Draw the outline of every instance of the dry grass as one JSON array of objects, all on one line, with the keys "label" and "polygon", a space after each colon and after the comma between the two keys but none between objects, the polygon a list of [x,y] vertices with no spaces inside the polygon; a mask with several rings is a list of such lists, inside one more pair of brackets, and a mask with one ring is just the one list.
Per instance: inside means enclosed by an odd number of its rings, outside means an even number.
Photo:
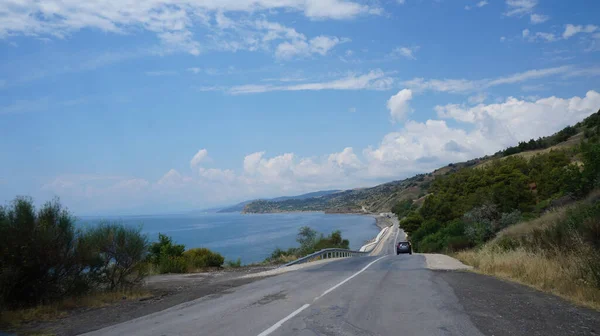
[{"label": "dry grass", "polygon": [[[569,209],[576,205],[572,205],[553,210],[534,220],[518,223],[499,232],[496,238],[477,249],[457,253],[455,257],[464,263],[473,266],[476,272],[487,274],[514,281],[560,296],[575,303],[600,310],[600,288],[595,287],[590,281],[585,272],[595,254],[591,247],[585,244],[576,244],[570,249],[555,248],[551,250],[543,250],[530,245],[520,246],[515,249],[503,248],[502,241],[514,241],[529,242],[534,230],[540,231],[550,228],[567,219]],[[600,197],[598,189],[590,194],[587,201],[592,201]]]},{"label": "dry grass", "polygon": [[547,256],[540,252],[534,253],[521,249],[505,251],[499,251],[487,246],[479,250],[460,252],[455,256],[462,262],[474,267],[475,271],[518,282],[562,297],[577,304],[600,310],[600,290],[587,283],[583,278],[580,272],[580,264],[585,261],[585,257],[577,254],[563,255],[552,257]]},{"label": "dry grass", "polygon": [[[573,136],[566,141],[562,142],[558,144],[545,149],[533,150],[514,154],[500,158],[494,159],[490,159],[482,162],[474,166],[476,168],[483,168],[488,166],[492,164],[497,160],[503,160],[509,157],[518,156],[524,158],[528,160],[535,156],[539,154],[548,153],[554,150],[566,150],[578,145],[583,138],[583,131]],[[578,164],[581,163],[575,158],[573,158],[573,161]]]},{"label": "dry grass", "polygon": [[556,208],[551,210],[540,217],[529,221],[524,221],[509,227],[499,232],[496,238],[489,244],[493,244],[500,238],[506,236],[513,238],[519,238],[528,235],[537,229],[544,229],[552,226],[561,221],[565,220],[567,211],[570,207],[566,207]]},{"label": "dry grass", "polygon": [[95,308],[102,307],[126,300],[137,300],[152,297],[150,292],[142,290],[132,290],[128,291],[122,291],[100,292],[80,297],[68,298],[52,304],[41,305],[31,308],[12,310],[0,312],[0,325],[4,325],[12,328],[17,327],[24,323],[35,321],[46,321],[59,319],[67,316],[69,311],[78,308]]}]

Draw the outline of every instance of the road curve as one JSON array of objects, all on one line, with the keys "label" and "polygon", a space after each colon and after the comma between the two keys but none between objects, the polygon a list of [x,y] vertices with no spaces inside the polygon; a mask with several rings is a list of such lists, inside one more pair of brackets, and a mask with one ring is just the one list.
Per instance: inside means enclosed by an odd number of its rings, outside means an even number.
[{"label": "road curve", "polygon": [[251,283],[221,294],[205,297],[156,313],[86,334],[89,335],[275,335],[462,335],[600,335],[600,316],[597,312],[575,307],[553,296],[544,294],[522,286],[467,272],[434,271],[427,269],[424,255],[392,255],[397,235],[404,234],[396,228],[383,238],[379,256],[350,258],[308,267]]}]

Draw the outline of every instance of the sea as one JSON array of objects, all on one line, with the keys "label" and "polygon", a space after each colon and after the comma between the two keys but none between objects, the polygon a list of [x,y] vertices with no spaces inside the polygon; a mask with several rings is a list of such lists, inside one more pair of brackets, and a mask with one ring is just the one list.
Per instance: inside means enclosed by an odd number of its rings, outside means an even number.
[{"label": "sea", "polygon": [[84,227],[95,225],[101,222],[115,222],[134,227],[140,227],[143,233],[147,235],[150,241],[157,241],[159,233],[165,234],[173,238],[174,242],[185,245],[186,249],[200,247],[205,247],[220,253],[228,260],[236,261],[239,257],[243,264],[264,261],[276,247],[284,249],[297,246],[295,239],[299,228],[306,226],[326,235],[336,230],[341,230],[343,239],[349,239],[351,249],[359,249],[366,241],[375,237],[379,231],[376,225],[374,217],[361,215],[309,213],[247,214],[233,213],[206,213],[208,214],[178,215],[128,216],[88,217],[78,217],[78,224]]}]

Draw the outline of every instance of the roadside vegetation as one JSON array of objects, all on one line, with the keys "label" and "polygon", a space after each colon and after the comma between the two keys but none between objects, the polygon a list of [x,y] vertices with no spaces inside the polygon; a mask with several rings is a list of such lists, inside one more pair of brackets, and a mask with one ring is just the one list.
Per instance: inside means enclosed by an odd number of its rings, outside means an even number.
[{"label": "roadside vegetation", "polygon": [[479,248],[457,253],[456,257],[465,263],[474,266],[477,271],[517,281],[555,294],[596,309],[600,309],[600,192],[596,191],[587,199],[574,205],[551,210],[540,217],[530,221],[525,221],[500,231],[496,237]]},{"label": "roadside vegetation", "polygon": [[[477,271],[517,281],[562,296],[579,303],[600,309],[600,188],[600,111],[573,126],[569,126],[552,136],[529,141],[496,153],[493,158],[476,165],[437,175],[427,190],[429,194],[420,202],[407,201],[398,203],[392,210],[400,218],[400,227],[407,232],[417,252],[439,252],[453,254],[465,263],[474,266]],[[533,150],[535,155],[524,155]]]},{"label": "roadside vegetation", "polygon": [[194,248],[189,250],[185,250],[185,246],[181,244],[174,244],[171,238],[159,232],[158,241],[151,244],[149,248],[148,261],[153,272],[161,274],[170,273],[181,273],[196,272],[203,269],[212,268],[220,268],[224,262],[224,257],[218,253],[213,252],[206,248]]},{"label": "roadside vegetation", "polygon": [[[410,201],[399,202],[392,210],[401,218],[400,225],[409,235],[416,252],[453,252],[479,246],[493,238],[501,230],[520,221],[538,217],[549,209],[574,202],[585,197],[600,182],[600,111],[572,127],[570,126],[552,136],[520,144],[498,153],[505,157],[495,160],[484,166],[475,166],[463,168],[451,173],[439,175],[431,182],[428,192],[420,207]],[[572,135],[583,133],[581,142],[572,146],[546,152],[530,157],[525,157],[514,154],[526,149],[546,147],[562,143]]]},{"label": "roadside vegetation", "polygon": [[285,250],[277,248],[272,252],[271,256],[266,259],[265,263],[281,264],[289,262],[326,248],[336,248],[349,249],[349,241],[342,238],[341,231],[337,230],[326,236],[317,232],[309,227],[306,226],[299,229],[296,240],[300,246],[291,248]]},{"label": "roadside vegetation", "polygon": [[[224,259],[221,255],[204,248],[185,250],[185,246],[175,244],[166,235],[159,235],[158,242],[150,243],[147,236],[141,233],[141,227],[131,227],[116,223],[104,223],[88,228],[80,228],[75,225],[76,219],[55,199],[36,209],[31,198],[17,197],[10,204],[0,207],[0,325],[11,328],[28,321],[49,319],[62,316],[70,309],[81,307],[97,307],[127,299],[139,299],[150,295],[140,286],[145,276],[153,272],[162,273],[189,272],[223,265]],[[239,265],[238,261],[231,263],[232,267]]]}]

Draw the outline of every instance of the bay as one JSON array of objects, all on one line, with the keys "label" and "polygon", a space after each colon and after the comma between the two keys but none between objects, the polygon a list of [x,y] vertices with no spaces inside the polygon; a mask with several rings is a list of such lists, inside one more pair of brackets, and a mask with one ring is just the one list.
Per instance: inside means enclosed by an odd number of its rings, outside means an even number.
[{"label": "bay", "polygon": [[326,235],[335,230],[340,230],[344,239],[349,239],[351,249],[358,249],[368,240],[376,236],[379,231],[375,224],[375,218],[368,216],[340,214],[308,213],[252,214],[228,213],[224,214],[208,213],[210,214],[186,215],[129,216],[117,217],[78,217],[78,224],[84,227],[97,224],[103,221],[118,222],[128,226],[142,227],[142,232],[148,235],[150,241],[157,241],[159,232],[168,235],[177,243],[186,245],[186,249],[198,247],[205,247],[220,253],[228,260],[236,260],[240,257],[243,264],[263,261],[277,247],[284,249],[297,246],[295,239],[299,228],[303,226],[308,226],[317,231]]}]

